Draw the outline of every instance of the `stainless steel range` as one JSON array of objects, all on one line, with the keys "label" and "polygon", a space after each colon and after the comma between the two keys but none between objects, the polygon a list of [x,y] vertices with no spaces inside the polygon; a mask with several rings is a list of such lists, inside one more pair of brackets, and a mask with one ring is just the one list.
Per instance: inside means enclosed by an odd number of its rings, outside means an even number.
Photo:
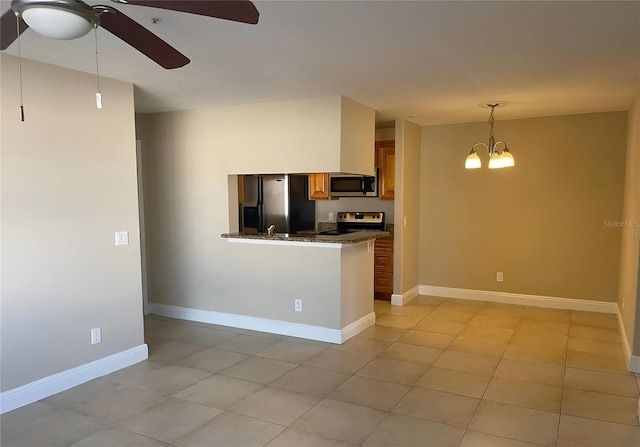
[{"label": "stainless steel range", "polygon": [[385,227],[384,220],[384,212],[338,212],[336,220],[337,224],[337,228],[334,230],[320,232],[319,235],[341,235],[361,231],[384,231]]}]

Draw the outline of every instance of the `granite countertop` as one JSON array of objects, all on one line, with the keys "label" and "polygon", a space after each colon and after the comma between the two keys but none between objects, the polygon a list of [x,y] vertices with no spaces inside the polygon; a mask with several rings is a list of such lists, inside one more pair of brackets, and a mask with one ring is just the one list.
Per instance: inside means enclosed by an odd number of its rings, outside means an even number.
[{"label": "granite countertop", "polygon": [[287,234],[289,233],[276,233],[272,236],[268,236],[266,233],[260,234],[230,233],[221,234],[221,238],[236,239],[247,239],[273,241],[308,242],[319,243],[331,243],[354,244],[382,237],[390,236],[390,233],[385,231],[360,231],[358,232],[345,234],[336,236],[322,235],[311,233]]},{"label": "granite countertop", "polygon": [[[331,230],[335,230],[337,227],[337,223],[334,221],[319,221],[317,224],[317,231],[319,232]],[[385,231],[389,232],[392,236],[394,233],[394,225],[393,223],[389,223],[385,225]]]}]

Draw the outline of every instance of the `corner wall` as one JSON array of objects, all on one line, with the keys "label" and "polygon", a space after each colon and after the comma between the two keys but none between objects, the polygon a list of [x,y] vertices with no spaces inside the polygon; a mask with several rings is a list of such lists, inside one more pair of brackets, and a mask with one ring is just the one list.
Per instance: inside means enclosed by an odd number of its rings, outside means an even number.
[{"label": "corner wall", "polygon": [[[144,347],[136,176],[133,85],[104,78],[100,80],[105,108],[98,111],[95,106],[95,76],[26,60],[22,61],[26,122],[19,121],[19,92],[17,58],[1,54],[1,183],[1,329],[1,372],[3,393],[78,367],[119,354],[132,348]],[[129,245],[116,247],[114,231],[129,231]],[[90,331],[97,326],[102,329],[102,343],[91,346]]]},{"label": "corner wall", "polygon": [[414,298],[418,293],[419,238],[420,232],[420,187],[421,127],[408,121],[397,121],[395,135],[395,156],[396,164],[395,173],[394,216],[394,274],[392,304],[401,304]]},{"label": "corner wall", "polygon": [[[640,274],[640,132],[640,90],[628,112],[628,116],[624,195],[624,206],[621,221],[620,269],[618,299],[618,304],[631,354],[640,357],[640,289],[638,285]],[[636,367],[640,368],[640,364]]]},{"label": "corner wall", "polygon": [[[422,140],[420,218],[420,265],[419,280],[421,285],[611,302],[616,302],[621,229],[606,225],[622,219],[627,113],[615,112],[502,121],[498,120],[495,126],[497,138],[507,142],[515,159],[516,167],[499,170],[488,170],[486,152],[480,152],[483,168],[475,170],[464,170],[464,161],[473,143],[488,140],[488,123],[477,123],[422,127]],[[496,282],[497,271],[504,272],[504,282]]]}]

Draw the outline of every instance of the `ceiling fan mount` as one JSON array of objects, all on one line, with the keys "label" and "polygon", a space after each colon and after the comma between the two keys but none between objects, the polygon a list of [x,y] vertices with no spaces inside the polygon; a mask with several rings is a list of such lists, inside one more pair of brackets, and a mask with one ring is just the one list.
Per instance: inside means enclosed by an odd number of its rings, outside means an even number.
[{"label": "ceiling fan mount", "polygon": [[[80,0],[12,0],[11,9],[0,17],[0,51],[8,48],[24,31],[30,27],[40,34],[54,39],[65,40],[79,38],[98,26],[102,27],[167,69],[182,67],[190,62],[188,58],[159,37],[117,9],[110,6],[101,5],[91,6]],[[251,24],[258,23],[259,14],[253,3],[248,0],[110,0],[118,4],[143,6],[193,14]]]}]

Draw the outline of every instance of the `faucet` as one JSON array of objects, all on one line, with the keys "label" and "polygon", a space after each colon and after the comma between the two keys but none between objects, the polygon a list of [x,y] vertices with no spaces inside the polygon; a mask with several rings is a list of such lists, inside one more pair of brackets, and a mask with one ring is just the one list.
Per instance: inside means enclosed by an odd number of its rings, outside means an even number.
[{"label": "faucet", "polygon": [[267,229],[267,235],[269,236],[273,236],[275,231],[275,225],[271,224]]}]

